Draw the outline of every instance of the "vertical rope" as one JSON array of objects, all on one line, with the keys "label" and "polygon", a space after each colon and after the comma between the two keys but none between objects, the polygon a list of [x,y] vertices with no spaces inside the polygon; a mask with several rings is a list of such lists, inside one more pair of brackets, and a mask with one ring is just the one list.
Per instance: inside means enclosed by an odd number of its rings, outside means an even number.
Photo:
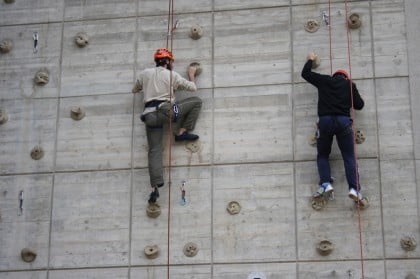
[{"label": "vertical rope", "polygon": [[[348,5],[347,0],[345,0],[345,18],[346,24],[347,42],[348,62],[350,81],[351,103],[351,116],[353,120],[352,125],[352,129],[354,132],[355,120],[354,100],[353,89],[352,75],[351,64],[351,51],[350,46],[351,44],[349,23],[348,20]],[[358,217],[359,237],[360,259],[362,278],[363,279],[365,278],[364,273],[364,267],[363,244],[362,232],[361,213],[361,202],[362,201],[358,200],[357,205]],[[357,188],[357,192],[360,192],[359,176],[358,171],[358,165],[356,153],[356,144],[354,136],[353,145],[354,150],[355,170],[356,182]]]},{"label": "vertical rope", "polygon": [[330,75],[334,74],[333,73],[333,69],[332,62],[333,59],[332,54],[332,24],[331,7],[331,1],[329,0],[328,5],[328,18],[329,36],[329,45],[330,63]]},{"label": "vertical rope", "polygon": [[[172,139],[173,133],[172,120],[173,114],[172,107],[173,99],[172,97],[174,93],[173,90],[173,75],[172,68],[170,68],[170,84],[169,93],[170,97],[169,120],[168,147],[168,202],[167,237],[167,279],[171,278],[170,277],[170,230],[171,208],[171,190],[172,178],[171,174],[172,148]],[[174,12],[173,14],[174,5],[173,0],[169,0],[168,23],[168,29],[166,47],[168,50],[169,40],[169,35],[170,37],[171,44],[170,51],[174,50],[173,49],[173,32],[174,28],[173,23]]]}]

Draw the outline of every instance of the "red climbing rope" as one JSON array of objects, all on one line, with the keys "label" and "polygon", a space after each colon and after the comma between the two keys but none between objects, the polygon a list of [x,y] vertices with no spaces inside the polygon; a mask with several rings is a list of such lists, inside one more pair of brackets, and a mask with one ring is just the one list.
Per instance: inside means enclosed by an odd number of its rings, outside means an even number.
[{"label": "red climbing rope", "polygon": [[328,5],[328,18],[329,36],[329,42],[330,60],[330,75],[334,74],[333,73],[333,67],[332,63],[333,59],[332,54],[332,25],[331,8],[331,4],[330,0],[329,0]]},{"label": "red climbing rope", "polygon": [[[352,130],[355,131],[354,127],[355,125],[355,117],[353,89],[352,75],[351,60],[351,51],[350,47],[351,43],[350,35],[350,31],[348,19],[348,5],[347,0],[345,0],[345,19],[346,23],[347,43],[348,60],[349,74],[350,81],[351,103],[351,116],[353,120],[352,125]],[[361,213],[361,202],[359,198],[357,203],[358,219],[359,235],[360,255],[360,259],[362,278],[363,279],[365,278],[364,273],[364,267],[363,244],[362,230]],[[355,136],[353,142],[355,158],[355,172],[357,187],[357,192],[360,192],[359,176],[358,169],[358,164],[356,154],[357,151],[356,148]]]},{"label": "red climbing rope", "polygon": [[[169,121],[168,146],[168,202],[167,237],[167,279],[171,278],[170,277],[170,230],[171,208],[171,189],[172,179],[171,175],[172,147],[172,138],[173,134],[172,119],[173,114],[172,107],[173,84],[172,79],[173,78],[172,71],[172,66],[170,69],[170,85],[169,92],[170,98]],[[173,0],[169,0],[168,19],[168,28],[167,33],[166,48],[173,52],[173,37],[174,25],[173,21],[174,15],[174,5]],[[170,46],[170,50],[169,47],[169,36],[171,41]]]}]

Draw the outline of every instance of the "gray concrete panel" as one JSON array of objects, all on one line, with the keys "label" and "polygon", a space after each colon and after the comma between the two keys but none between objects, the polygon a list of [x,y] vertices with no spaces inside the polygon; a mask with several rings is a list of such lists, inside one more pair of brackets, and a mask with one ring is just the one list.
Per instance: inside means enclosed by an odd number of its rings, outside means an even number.
[{"label": "gray concrete panel", "polygon": [[[212,156],[212,102],[212,91],[207,89],[199,89],[198,92],[176,92],[176,99],[181,100],[188,97],[197,96],[203,100],[202,108],[195,128],[192,133],[199,135],[200,139],[197,143],[199,147],[198,151],[192,150],[188,148],[188,143],[183,142],[179,143],[175,142],[173,136],[171,137],[172,145],[172,158],[171,165],[191,165],[210,164]],[[144,123],[140,120],[140,116],[143,109],[143,95],[141,94],[135,96],[134,141],[134,167],[147,167],[148,162],[147,155],[148,148],[145,127]],[[163,159],[163,165],[168,165],[169,150],[168,145],[169,123],[163,127],[164,135],[162,143],[164,148]],[[175,132],[175,126],[171,127]]]},{"label": "gray concrete panel", "polygon": [[[61,100],[60,107],[60,115],[57,150],[57,170],[66,170],[101,169],[126,168],[131,166],[132,119],[133,115],[133,95],[108,95],[84,97],[66,98]],[[77,122],[70,117],[70,109],[75,106],[83,106],[86,112],[86,116]]]},{"label": "gray concrete panel", "polygon": [[[343,4],[343,0],[291,0],[291,4],[294,5],[301,5],[312,4],[327,3],[329,2],[334,3],[338,3],[336,2]],[[361,0],[347,0],[347,2],[358,2]],[[371,0],[373,1],[375,0]]]},{"label": "gray concrete panel", "polygon": [[[311,206],[311,198],[317,189],[319,179],[315,162],[297,163],[295,172],[296,176],[298,243],[299,260],[316,260],[357,259],[360,254],[359,226],[358,221],[358,209],[352,200],[348,198],[348,185],[346,181],[342,161],[335,161],[331,163],[332,174],[335,178],[334,184],[335,200],[327,202],[326,206],[320,211],[314,210]],[[379,177],[379,169],[377,160],[358,160],[362,193],[370,199],[370,207],[366,210],[361,212],[362,238],[364,258],[383,258],[383,244],[380,200]],[[317,244],[323,240],[328,240],[334,244],[334,251],[329,256],[320,256],[316,250]]]},{"label": "gray concrete panel", "polygon": [[418,204],[416,190],[415,170],[414,161],[410,160],[394,160],[392,161],[381,161],[382,198],[385,242],[385,254],[387,258],[408,258],[419,257],[420,251],[419,249],[409,252],[404,251],[399,243],[402,237],[414,237],[417,241],[420,240],[418,210],[417,212]]},{"label": "gray concrete panel", "polygon": [[41,23],[57,21],[61,21],[63,16],[64,0],[33,0],[29,1],[14,1],[14,3],[8,4],[3,1],[0,2],[0,25],[20,24],[37,23]]},{"label": "gray concrete panel", "polygon": [[376,0],[372,2],[373,26],[374,45],[375,65],[375,77],[387,77],[404,76],[408,75],[407,48],[406,33],[404,11],[404,5],[403,0],[395,0],[391,1],[387,0]]},{"label": "gray concrete panel", "polygon": [[261,161],[284,161],[292,159],[292,136],[291,85],[279,85],[277,86],[266,86],[223,88],[215,89],[214,98],[214,123],[215,136],[214,162],[219,163],[252,162]]},{"label": "gray concrete panel", "polygon": [[[247,165],[236,165],[215,167],[213,176],[214,184],[213,204],[214,209],[213,214],[213,250],[215,263],[230,262],[257,262],[287,260],[294,261],[296,257],[295,244],[294,213],[293,166],[289,163],[281,164]],[[230,215],[226,208],[230,201],[237,201],[242,208],[239,214]]]},{"label": "gray concrete panel", "polygon": [[378,79],[376,82],[376,93],[378,116],[379,140],[381,159],[410,159],[414,158],[413,141],[413,136],[410,105],[409,90],[409,83],[407,78],[390,78],[388,79]]},{"label": "gray concrete panel", "polygon": [[[175,17],[178,19],[180,13],[190,13],[194,12],[194,13],[210,11],[212,10],[212,0],[196,0],[192,2],[188,0],[178,0],[174,2],[174,7],[173,5]],[[139,10],[138,12],[140,16],[151,15],[168,15],[168,0],[139,0]]]},{"label": "gray concrete panel", "polygon": [[[362,278],[362,269],[360,261],[347,261],[343,262],[333,262],[299,263],[299,271],[298,278],[302,279],[327,278]],[[386,278],[384,269],[384,265],[383,261],[364,261],[364,278],[373,278],[377,279],[382,278]]]},{"label": "gray concrete panel", "polygon": [[[48,249],[50,218],[50,207],[52,187],[52,177],[48,175],[29,175],[27,176],[4,176],[0,177],[0,191],[1,195],[0,210],[0,248],[0,270],[8,270],[46,268],[48,260]],[[35,261],[31,263],[27,263],[22,260],[20,255],[23,248],[29,248],[36,252],[37,256]],[[23,199],[22,210],[20,210],[20,203],[19,199],[21,191],[23,191]],[[17,277],[5,277],[0,272],[0,278],[19,278]]]},{"label": "gray concrete panel", "polygon": [[[179,25],[173,34],[173,45],[171,48],[171,41],[168,42],[169,48],[173,49],[175,61],[173,70],[179,73],[185,78],[188,78],[186,73],[188,65],[192,62],[198,62],[202,65],[203,71],[196,81],[199,88],[208,88],[212,87],[212,22],[211,13],[205,13],[201,14],[185,14],[177,16],[175,20],[179,20]],[[154,16],[150,17],[139,18],[138,23],[138,28],[137,69],[137,74],[143,69],[151,67],[155,67],[153,56],[157,48],[166,48],[167,22],[167,17],[163,16]],[[193,25],[198,25],[202,27],[203,31],[203,35],[199,40],[194,40],[189,37],[190,30]]]},{"label": "gray concrete panel", "polygon": [[113,18],[118,17],[131,17],[136,15],[136,1],[128,0],[118,1],[106,0],[102,0],[98,2],[93,1],[77,0],[64,0],[64,18],[66,21],[70,20],[93,19]]},{"label": "gray concrete panel", "polygon": [[114,171],[110,172],[100,172],[57,174],[55,180],[52,221],[50,265],[55,268],[64,267],[78,267],[128,265],[129,240],[130,184],[131,175],[129,171]]},{"label": "gray concrete panel", "polygon": [[[170,264],[186,264],[207,263],[211,263],[211,199],[207,198],[211,196],[211,169],[203,167],[186,168],[172,168],[171,203],[170,240]],[[160,191],[160,197],[157,202],[161,207],[161,215],[155,219],[149,218],[146,214],[147,200],[151,190],[149,182],[148,174],[146,170],[140,170],[135,172],[134,178],[132,240],[132,265],[139,265],[137,264],[145,265],[164,264],[167,262],[168,208],[168,186],[167,175],[165,175],[166,184]],[[192,257],[186,257],[183,253],[183,246],[189,242],[193,242],[197,244],[199,250],[196,256]],[[150,245],[158,245],[160,250],[158,258],[151,260],[146,258],[144,251],[145,247]],[[181,187],[184,180],[186,181],[185,189],[187,202],[186,205],[181,205]]]},{"label": "gray concrete panel", "polygon": [[5,279],[46,279],[47,277],[47,272],[45,271],[26,271],[22,272],[0,272],[0,278]]},{"label": "gray concrete panel", "polygon": [[[76,96],[106,94],[121,93],[130,93],[133,83],[134,52],[135,38],[136,20],[132,18],[130,19],[124,19],[89,21],[65,23],[63,39],[63,56],[62,67],[61,96]],[[80,48],[74,43],[74,38],[78,32],[85,32],[89,37],[89,43],[85,48]]]},{"label": "gray concrete panel", "polygon": [[[0,171],[2,174],[9,173],[36,172],[51,171],[53,167],[54,149],[56,128],[57,106],[57,99],[23,99],[21,100],[11,100],[1,101],[1,108],[7,110],[9,117],[8,121],[0,126],[0,165]],[[40,145],[44,151],[44,156],[39,160],[33,160],[31,157],[31,151],[36,145]]]},{"label": "gray concrete panel", "polygon": [[229,1],[219,0],[215,0],[214,3],[215,10],[219,10],[244,9],[258,8],[267,7],[288,6],[289,6],[289,0],[266,0],[262,1],[242,0],[233,0]]},{"label": "gray concrete panel", "polygon": [[420,84],[420,57],[418,54],[418,47],[420,44],[418,33],[418,26],[420,26],[420,18],[417,16],[420,12],[420,6],[418,1],[414,0],[405,0],[405,8],[406,20],[408,52],[409,74],[411,105],[414,138],[415,158],[420,160],[420,120],[419,122],[420,116],[418,108],[420,107],[420,96],[419,92]]},{"label": "gray concrete panel", "polygon": [[[169,270],[169,274],[171,279],[207,279],[211,278],[211,273],[210,266],[206,266],[194,265],[190,266],[171,266]],[[131,271],[131,279],[154,279],[167,278],[167,267],[160,267],[148,266],[150,267],[132,268]]]},{"label": "gray concrete panel", "polygon": [[[316,148],[309,144],[309,138],[316,132],[317,110],[318,95],[316,87],[307,83],[305,84],[294,84],[294,114],[295,132],[294,136],[295,142],[295,160],[315,160],[317,152]],[[366,140],[361,144],[356,144],[357,158],[378,157],[378,147],[377,143],[378,139],[377,130],[375,93],[373,80],[355,80],[357,87],[365,102],[364,108],[360,111],[355,110],[354,127],[354,131],[361,130],[365,134]],[[330,159],[341,159],[341,154],[337,145],[336,140],[334,140],[332,151]]]},{"label": "gray concrete panel", "polygon": [[218,265],[214,265],[214,274],[213,278],[218,278],[241,279],[247,278],[252,274],[258,274],[261,276],[265,276],[266,279],[275,279],[279,278],[286,279],[292,279],[297,278],[296,271],[296,264],[292,263],[273,263],[271,264],[268,263],[264,264],[238,264]]},{"label": "gray concrete panel", "polygon": [[214,86],[220,87],[287,83],[291,82],[291,45],[289,31],[289,18],[290,16],[289,7],[277,8],[236,11],[218,12],[214,13],[214,20],[215,36],[214,43],[215,47],[214,52]]},{"label": "gray concrete panel", "polygon": [[[301,77],[301,71],[307,57],[308,53],[313,51],[318,54],[321,60],[321,66],[314,71],[326,74],[331,74],[330,43],[330,38],[329,29],[322,18],[324,12],[328,13],[328,4],[315,4],[317,5],[297,6],[292,9],[293,16],[292,20],[293,44],[294,80],[299,82],[304,81]],[[369,3],[365,2],[352,4],[349,9],[349,14],[354,13],[358,13],[362,22],[361,28],[350,31],[351,69],[352,79],[363,78],[373,78],[373,64],[371,44],[370,19],[369,12]],[[350,73],[348,50],[347,32],[345,19],[346,17],[346,12],[344,4],[339,3],[331,5],[331,41],[332,71],[339,69],[344,69]],[[311,33],[307,32],[304,26],[308,20],[316,20],[319,24],[319,28],[317,32]]]},{"label": "gray concrete panel", "polygon": [[[4,26],[0,28],[0,40],[11,40],[13,45],[12,50],[8,53],[0,53],[0,73],[2,77],[0,80],[0,87],[2,91],[1,99],[43,98],[48,97],[57,97],[59,85],[59,67],[61,40],[61,24],[44,24],[40,25],[16,26]],[[48,70],[49,74],[49,82],[44,86],[35,85],[33,80],[35,75],[39,70],[44,68]],[[38,51],[34,54],[34,46],[33,33],[38,32]]]},{"label": "gray concrete panel", "polygon": [[125,279],[129,278],[128,273],[129,273],[127,268],[108,268],[106,269],[94,269],[72,270],[53,270],[49,272],[49,279],[59,279],[63,278],[70,279],[95,279],[99,278],[106,279]]},{"label": "gray concrete panel", "polygon": [[387,278],[389,279],[393,279],[406,278],[407,274],[412,274],[418,277],[420,277],[420,271],[419,267],[420,265],[420,261],[418,260],[388,260],[386,263],[387,274]]}]

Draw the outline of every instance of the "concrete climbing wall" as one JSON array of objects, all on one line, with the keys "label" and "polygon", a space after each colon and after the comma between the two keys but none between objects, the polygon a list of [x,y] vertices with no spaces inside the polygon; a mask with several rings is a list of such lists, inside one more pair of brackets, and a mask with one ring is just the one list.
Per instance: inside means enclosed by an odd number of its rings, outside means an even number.
[{"label": "concrete climbing wall", "polygon": [[[171,279],[248,278],[290,279],[337,278],[361,278],[361,271],[357,209],[348,197],[343,167],[338,147],[334,145],[331,157],[337,197],[318,212],[311,207],[310,198],[317,185],[316,149],[309,144],[316,119],[316,90],[299,76],[308,51],[316,51],[322,59],[318,72],[330,73],[329,31],[321,16],[328,11],[328,0],[175,0],[176,19],[181,22],[174,35],[175,70],[184,75],[189,62],[198,61],[203,67],[203,73],[197,80],[199,91],[192,94],[203,98],[203,108],[195,131],[201,136],[197,147],[174,143],[172,150],[171,218],[168,229],[168,185],[160,192],[161,215],[155,219],[147,217],[146,210],[149,191],[145,129],[139,117],[143,95],[132,95],[131,88],[141,69],[153,66],[152,56],[155,49],[166,45],[168,0],[115,1],[61,0],[0,0],[0,43],[6,40],[13,42],[11,50],[0,52],[0,184],[0,279],[52,279],[107,278],[158,279],[167,278],[169,230],[169,271]],[[419,198],[420,194],[420,125],[419,116],[420,56],[417,51],[420,4],[415,0],[349,1],[349,13],[359,13],[362,26],[351,31],[351,68],[353,77],[366,102],[364,110],[356,114],[355,128],[365,133],[367,141],[357,146],[361,184],[371,203],[370,208],[361,212],[362,240],[365,278],[387,279],[420,278],[420,248],[405,251],[400,244],[403,237],[420,242]],[[348,69],[344,1],[331,0],[332,67]],[[329,240],[334,248],[331,254],[322,257],[315,249],[321,240]],[[48,84],[34,85],[34,76],[41,68],[49,73]],[[161,251],[156,259],[148,259],[143,252],[148,245],[157,245]],[[198,40],[190,39],[189,32],[194,23],[201,26],[205,34]],[[73,40],[79,31],[88,34],[89,43],[80,49]],[[21,259],[22,248],[31,248],[38,255],[32,263]],[[186,257],[182,249],[191,241],[200,249],[194,257]],[[303,26],[309,20],[317,20],[320,29],[313,33],[307,32]],[[226,209],[230,201],[237,201],[241,207],[239,214],[230,215]],[[37,145],[43,149],[43,158],[36,160],[31,159],[31,151]],[[84,109],[85,117],[77,121],[71,118],[71,109]],[[182,206],[180,188],[185,180],[187,204]],[[37,48],[34,52],[34,32],[38,34]],[[178,98],[190,96],[188,92],[178,92]]]}]

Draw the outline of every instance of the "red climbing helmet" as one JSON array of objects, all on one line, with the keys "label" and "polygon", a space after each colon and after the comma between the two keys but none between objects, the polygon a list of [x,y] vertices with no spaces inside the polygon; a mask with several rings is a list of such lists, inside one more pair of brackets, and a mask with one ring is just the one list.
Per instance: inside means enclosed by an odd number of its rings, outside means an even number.
[{"label": "red climbing helmet", "polygon": [[160,48],[158,49],[157,49],[154,55],[154,60],[156,61],[157,59],[168,58],[172,61],[174,61],[174,59],[173,55],[171,51],[165,48]]},{"label": "red climbing helmet", "polygon": [[351,79],[349,77],[349,74],[344,70],[338,69],[340,70],[338,70],[332,75],[334,76],[338,74],[341,74],[344,75],[347,79]]}]

